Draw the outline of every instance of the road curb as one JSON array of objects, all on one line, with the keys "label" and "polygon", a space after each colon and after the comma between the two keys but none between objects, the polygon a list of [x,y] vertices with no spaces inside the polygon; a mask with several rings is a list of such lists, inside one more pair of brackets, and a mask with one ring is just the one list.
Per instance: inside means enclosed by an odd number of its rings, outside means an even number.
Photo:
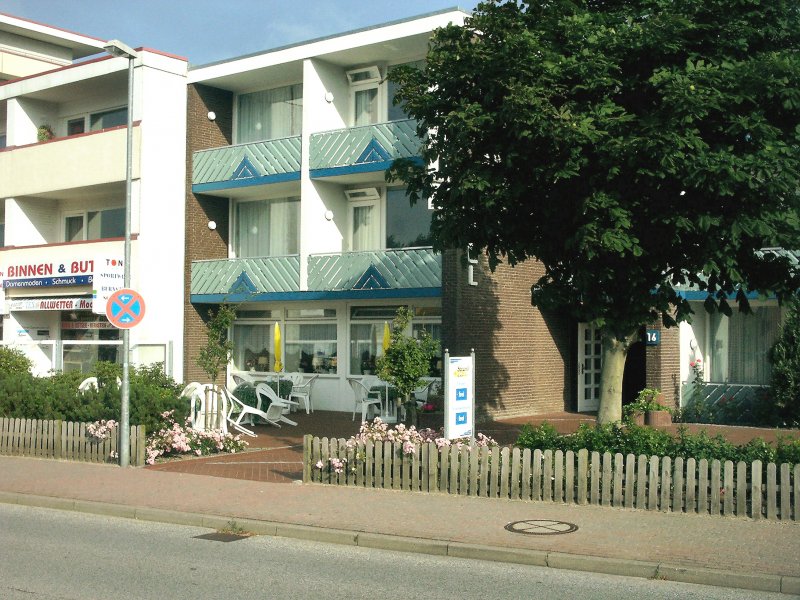
[{"label": "road curb", "polygon": [[155,522],[220,529],[233,525],[253,534],[405,552],[531,565],[536,566],[644,578],[654,578],[671,581],[788,594],[800,594],[800,581],[798,577],[727,571],[634,560],[469,544],[318,527],[220,515],[182,512],[173,510],[131,506],[0,491],[0,503],[61,510]]}]

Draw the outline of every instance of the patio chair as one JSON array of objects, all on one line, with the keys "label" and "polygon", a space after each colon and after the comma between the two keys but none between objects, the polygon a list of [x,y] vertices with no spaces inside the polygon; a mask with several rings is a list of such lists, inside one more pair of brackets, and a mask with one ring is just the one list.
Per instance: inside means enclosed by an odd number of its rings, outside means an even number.
[{"label": "patio chair", "polygon": [[80,392],[84,392],[90,389],[98,390],[98,381],[97,377],[88,377],[82,381],[79,385],[78,389]]},{"label": "patio chair", "polygon": [[191,428],[200,431],[206,431],[206,411],[209,415],[211,428],[214,429],[215,419],[219,414],[219,429],[224,433],[228,432],[226,415],[228,414],[229,405],[224,386],[220,391],[220,386],[214,386],[210,384],[202,384],[193,381],[185,387],[181,396],[188,398],[190,402],[189,419]]},{"label": "patio chair", "polygon": [[348,379],[355,396],[353,415],[354,422],[357,409],[361,405],[361,416],[362,422],[366,421],[370,408],[377,409],[378,414],[382,412],[382,402],[380,392],[371,390],[358,379]]},{"label": "patio chair", "polygon": [[292,381],[292,389],[289,395],[290,400],[297,398],[296,402],[301,403],[305,406],[306,414],[313,412],[313,406],[311,398],[311,390],[313,382],[319,377],[319,374],[314,374],[306,381],[302,373],[289,373],[285,376]]},{"label": "patio chair", "polygon": [[267,405],[267,401],[269,401],[269,407],[273,404],[279,405],[282,411],[278,420],[294,426],[297,426],[296,422],[289,419],[284,415],[288,414],[293,406],[298,407],[299,403],[279,397],[275,391],[267,384],[262,382],[257,384],[255,388],[258,405],[258,409],[262,409],[262,407]]},{"label": "patio chair", "polygon": [[281,428],[280,421],[285,421],[291,424],[296,424],[283,417],[283,411],[286,405],[280,402],[271,402],[266,411],[247,405],[233,395],[227,388],[223,388],[223,393],[227,398],[229,408],[226,417],[227,422],[230,423],[231,427],[251,437],[256,437],[255,432],[245,427],[243,421],[249,417],[251,427],[254,417],[258,417],[270,424]]}]

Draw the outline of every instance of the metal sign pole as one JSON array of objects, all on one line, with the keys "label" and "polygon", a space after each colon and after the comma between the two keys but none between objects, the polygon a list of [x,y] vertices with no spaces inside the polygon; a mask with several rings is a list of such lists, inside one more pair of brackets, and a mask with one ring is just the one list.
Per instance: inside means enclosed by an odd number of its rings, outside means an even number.
[{"label": "metal sign pole", "polygon": [[475,407],[476,403],[475,373],[476,368],[475,361],[475,352],[473,347],[470,354],[472,366],[471,371],[471,389],[472,393],[471,422],[472,425],[471,430],[471,446],[475,444],[476,423],[475,419],[476,411]]},{"label": "metal sign pole", "polygon": [[442,392],[443,390],[443,400],[445,412],[444,416],[445,436],[449,430],[450,416],[451,409],[449,398],[449,387],[448,383],[449,365],[449,349],[445,348],[444,353],[443,385]]}]

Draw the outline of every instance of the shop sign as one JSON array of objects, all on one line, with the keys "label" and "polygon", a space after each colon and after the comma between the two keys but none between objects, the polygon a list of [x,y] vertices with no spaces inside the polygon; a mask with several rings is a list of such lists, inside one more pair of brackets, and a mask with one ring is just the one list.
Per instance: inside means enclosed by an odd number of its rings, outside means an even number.
[{"label": "shop sign", "polygon": [[87,298],[39,298],[35,299],[10,299],[6,301],[7,308],[11,311],[38,311],[61,310],[91,310],[92,302]]},{"label": "shop sign", "polygon": [[94,261],[95,265],[93,284],[93,298],[92,311],[96,314],[106,314],[107,303],[112,294],[124,287],[124,275],[123,260],[118,258],[99,258]]},{"label": "shop sign", "polygon": [[117,328],[107,321],[101,321],[65,321],[61,322],[61,330],[85,330],[108,329],[115,329]]},{"label": "shop sign", "polygon": [[4,289],[15,288],[25,288],[34,289],[43,287],[64,286],[74,286],[91,284],[93,279],[93,275],[79,275],[75,276],[64,276],[40,278],[14,279],[4,279],[3,284]]},{"label": "shop sign", "polygon": [[56,286],[64,286],[83,285],[92,283],[92,278],[95,267],[94,260],[77,260],[61,262],[57,261],[49,261],[7,265],[4,272],[3,288],[32,288]]},{"label": "shop sign", "polygon": [[471,356],[461,357],[451,357],[446,353],[445,358],[446,371],[445,376],[445,437],[449,439],[474,436],[475,401],[474,396],[474,352]]}]

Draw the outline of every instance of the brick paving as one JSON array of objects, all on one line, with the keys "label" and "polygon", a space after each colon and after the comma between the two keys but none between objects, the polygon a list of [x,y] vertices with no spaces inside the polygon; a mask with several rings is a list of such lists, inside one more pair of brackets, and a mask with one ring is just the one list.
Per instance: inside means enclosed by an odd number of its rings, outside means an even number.
[{"label": "brick paving", "polygon": [[[352,414],[332,411],[316,411],[312,414],[296,413],[291,417],[299,423],[297,427],[285,425],[281,428],[265,425],[256,425],[253,429],[257,434],[256,438],[242,436],[250,445],[246,452],[232,455],[218,455],[196,458],[182,458],[146,467],[151,470],[211,476],[265,482],[288,483],[302,479],[302,435],[309,434],[319,437],[348,438],[358,432],[360,423],[352,421]],[[512,444],[516,439],[522,426],[527,423],[537,425],[545,421],[553,425],[561,433],[573,433],[581,423],[594,424],[595,416],[563,412],[479,423],[478,431],[490,436],[503,445]],[[782,434],[800,439],[800,430],[785,430],[688,424],[687,428],[694,433],[704,429],[712,436],[719,434],[735,444],[744,444],[757,436],[772,443]],[[421,415],[420,427],[434,427],[437,419],[441,422],[442,416]],[[661,428],[675,433],[680,425],[674,424]]]}]

